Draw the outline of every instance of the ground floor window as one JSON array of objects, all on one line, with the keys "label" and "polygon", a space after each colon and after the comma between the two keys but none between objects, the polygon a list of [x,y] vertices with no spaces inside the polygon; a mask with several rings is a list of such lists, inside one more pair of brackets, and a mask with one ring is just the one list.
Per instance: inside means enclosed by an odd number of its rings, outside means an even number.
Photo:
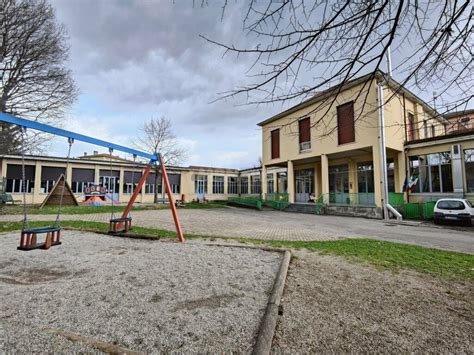
[{"label": "ground floor window", "polygon": [[252,176],[251,177],[251,194],[260,194],[261,192],[261,180],[259,175],[254,175]]},{"label": "ground floor window", "polygon": [[274,177],[273,173],[269,173],[271,174],[267,174],[267,193],[272,194],[270,193],[274,193]]},{"label": "ground floor window", "polygon": [[138,186],[138,182],[141,178],[141,172],[139,171],[124,171],[123,180],[123,193],[126,194],[133,194]]},{"label": "ground floor window", "polygon": [[145,194],[154,194],[155,192],[155,186],[152,182],[152,184],[146,183],[145,186]]},{"label": "ground floor window", "polygon": [[85,192],[85,188],[94,185],[94,182],[85,182],[73,181],[72,184],[71,188],[74,194],[82,194]]},{"label": "ground floor window", "polygon": [[179,194],[180,193],[180,189],[181,175],[179,174],[168,174],[169,184],[170,182],[171,193],[175,194]]},{"label": "ground floor window", "polygon": [[16,164],[7,164],[5,192],[10,193],[20,193],[24,191],[27,193],[32,193],[34,186],[35,175],[36,171],[35,166],[29,165],[24,165],[25,182],[23,183],[23,166]]},{"label": "ground floor window", "polygon": [[195,193],[198,195],[202,195],[207,193],[207,175],[196,175],[195,182]]},{"label": "ground floor window", "polygon": [[247,194],[249,193],[248,186],[248,177],[241,177],[240,180],[240,194]]},{"label": "ground floor window", "polygon": [[466,192],[469,193],[474,193],[474,149],[465,149],[464,152],[465,173],[466,179]]},{"label": "ground floor window", "polygon": [[277,192],[280,193],[287,193],[288,189],[287,173],[285,172],[281,172],[277,173]]},{"label": "ground floor window", "polygon": [[72,168],[72,183],[71,188],[73,192],[77,194],[81,194],[85,192],[85,188],[94,185],[95,177],[95,171],[94,169]]},{"label": "ground floor window", "polygon": [[453,192],[452,172],[451,163],[451,156],[450,152],[441,152],[443,153],[438,153],[409,157],[410,169],[410,179],[414,185],[412,192],[426,193],[443,192]]},{"label": "ground floor window", "polygon": [[41,193],[47,193],[51,192],[51,191],[61,175],[66,173],[66,172],[65,168],[59,167],[53,167],[43,166],[41,172]]},{"label": "ground floor window", "polygon": [[213,194],[224,194],[224,176],[213,176]]},{"label": "ground floor window", "polygon": [[236,194],[238,193],[237,182],[237,177],[228,177],[228,194]]},{"label": "ground floor window", "polygon": [[148,175],[146,181],[144,185],[145,190],[145,194],[154,194],[155,192],[155,188],[158,194],[162,194],[162,178],[160,173],[157,174],[153,172]]}]

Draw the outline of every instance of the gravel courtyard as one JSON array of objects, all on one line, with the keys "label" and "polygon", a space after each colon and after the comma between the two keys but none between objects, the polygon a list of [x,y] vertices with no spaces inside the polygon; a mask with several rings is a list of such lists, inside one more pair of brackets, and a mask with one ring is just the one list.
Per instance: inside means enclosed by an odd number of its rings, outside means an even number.
[{"label": "gravel courtyard", "polygon": [[251,351],[281,259],[281,254],[254,249],[230,247],[208,246],[198,242],[177,243],[140,240],[69,231],[63,236],[63,244],[48,251],[39,250],[28,252],[17,251],[18,233],[0,234],[0,330],[0,352],[12,353],[53,352],[60,353],[91,352],[111,345],[112,352],[127,350],[146,352],[195,351],[216,353],[226,351],[246,352]]}]

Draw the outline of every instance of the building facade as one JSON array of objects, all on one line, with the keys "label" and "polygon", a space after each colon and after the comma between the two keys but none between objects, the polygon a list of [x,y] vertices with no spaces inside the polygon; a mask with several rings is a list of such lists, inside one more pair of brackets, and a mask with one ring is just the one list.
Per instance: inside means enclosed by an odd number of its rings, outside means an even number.
[{"label": "building facade", "polygon": [[[462,130],[454,130],[449,119],[440,115],[425,102],[393,80],[385,81],[383,73],[378,72],[351,81],[342,87],[336,86],[318,94],[310,99],[260,123],[262,131],[262,176],[266,176],[269,168],[286,169],[287,190],[290,203],[307,203],[316,200],[322,201],[329,206],[361,206],[371,208],[373,214],[380,216],[384,203],[383,194],[382,164],[386,164],[388,192],[404,193],[405,201],[420,201],[447,196],[461,196],[474,197],[473,178],[474,130],[464,125]],[[378,96],[378,83],[384,81],[383,99],[385,103],[383,107],[386,154],[386,162],[381,160],[380,100]],[[261,189],[266,192],[269,180],[264,178]]]},{"label": "building facade", "polygon": [[[67,180],[79,202],[83,201],[89,186],[100,186],[105,187],[109,195],[113,195],[115,201],[123,203],[128,202],[145,168],[145,164],[139,164],[117,157],[110,158],[110,154],[96,154],[71,159],[67,168]],[[225,200],[231,196],[237,196],[239,192],[239,171],[235,169],[228,169],[196,166],[184,167],[173,167],[169,166],[167,171],[174,199],[184,198],[187,202],[199,199],[216,200]],[[41,204],[51,190],[61,174],[66,173],[66,158],[39,156],[25,156],[26,203],[31,204]],[[11,194],[14,200],[23,200],[22,183],[22,157],[13,155],[0,156],[0,175],[5,183],[5,192]],[[138,203],[153,203],[155,188],[160,196],[165,198],[162,178],[160,173],[155,184],[155,172],[151,172],[136,201]]]}]

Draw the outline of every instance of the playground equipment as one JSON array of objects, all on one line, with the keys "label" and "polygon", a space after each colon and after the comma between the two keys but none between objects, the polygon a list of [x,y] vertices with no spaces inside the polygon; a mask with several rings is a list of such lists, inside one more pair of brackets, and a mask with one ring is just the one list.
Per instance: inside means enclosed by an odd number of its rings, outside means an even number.
[{"label": "playground equipment", "polygon": [[[22,140],[24,140],[26,129],[31,129],[44,132],[51,134],[68,138],[69,148],[66,166],[66,173],[67,173],[72,145],[75,140],[108,148],[111,153],[115,150],[131,154],[135,157],[142,157],[149,160],[145,170],[140,179],[125,209],[120,218],[111,218],[110,225],[112,233],[122,233],[127,232],[131,225],[131,219],[130,212],[133,205],[147,178],[152,169],[153,165],[158,164],[161,168],[162,176],[176,228],[179,242],[183,242],[184,238],[178,215],[176,209],[172,196],[171,188],[161,154],[151,154],[116,144],[69,131],[58,128],[45,124],[28,120],[4,113],[0,112],[0,121],[19,126],[21,128]],[[63,184],[63,194],[62,192],[55,225],[51,227],[31,229],[28,225],[28,219],[26,203],[26,190],[22,189],[23,193],[24,217],[19,249],[26,250],[41,248],[48,249],[51,245],[60,245],[60,217],[62,202],[62,198],[64,195],[65,184]],[[46,242],[38,245],[36,241],[37,234],[46,234]],[[22,182],[25,183],[24,154],[24,149],[22,149],[23,173]]]}]

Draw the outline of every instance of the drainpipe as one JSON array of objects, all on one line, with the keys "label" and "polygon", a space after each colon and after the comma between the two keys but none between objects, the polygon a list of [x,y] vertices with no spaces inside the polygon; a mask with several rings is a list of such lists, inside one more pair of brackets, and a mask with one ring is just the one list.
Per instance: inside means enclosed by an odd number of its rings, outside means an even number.
[{"label": "drainpipe", "polygon": [[388,201],[388,186],[387,181],[388,181],[386,161],[386,152],[385,131],[384,108],[384,82],[378,82],[377,85],[379,108],[379,145],[380,156],[381,178],[382,202],[384,218],[385,220],[389,220],[389,211],[387,207]]}]

